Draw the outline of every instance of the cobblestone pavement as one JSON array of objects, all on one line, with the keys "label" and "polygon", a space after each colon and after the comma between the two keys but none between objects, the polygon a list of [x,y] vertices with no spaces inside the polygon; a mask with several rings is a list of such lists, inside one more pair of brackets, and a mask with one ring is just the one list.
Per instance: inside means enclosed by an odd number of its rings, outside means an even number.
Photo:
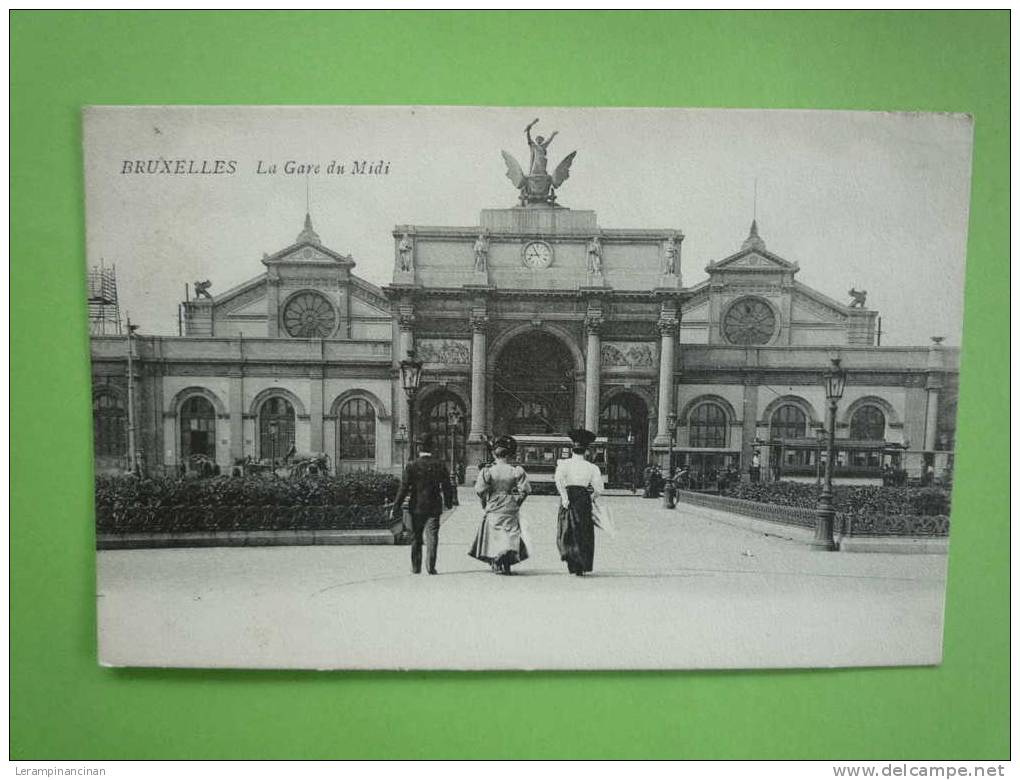
[{"label": "cobblestone pavement", "polygon": [[531,497],[525,505],[524,528],[532,555],[511,578],[496,576],[466,554],[480,517],[476,498],[462,489],[460,506],[443,518],[437,576],[410,575],[407,546],[288,547],[109,551],[98,552],[98,611],[101,661],[111,665],[144,665],[345,668],[663,668],[922,664],[940,661],[946,556],[934,555],[852,554],[814,552],[803,545],[714,522],[715,511],[680,505],[676,511],[664,510],[657,501],[619,495],[608,499],[618,526],[614,536],[597,532],[594,574],[584,578],[569,576],[555,549],[556,497]]}]

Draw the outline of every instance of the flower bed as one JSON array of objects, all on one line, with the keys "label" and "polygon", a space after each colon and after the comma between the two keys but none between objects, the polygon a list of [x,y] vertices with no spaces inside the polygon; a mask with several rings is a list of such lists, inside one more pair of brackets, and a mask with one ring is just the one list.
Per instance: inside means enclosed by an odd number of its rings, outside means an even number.
[{"label": "flower bed", "polygon": [[96,477],[96,520],[98,533],[179,533],[225,531],[353,530],[388,527],[388,509],[398,489],[398,480],[393,476],[370,472],[359,472],[331,477],[311,477],[295,480],[249,477],[218,477],[204,480],[175,478],[138,479],[133,477]]}]

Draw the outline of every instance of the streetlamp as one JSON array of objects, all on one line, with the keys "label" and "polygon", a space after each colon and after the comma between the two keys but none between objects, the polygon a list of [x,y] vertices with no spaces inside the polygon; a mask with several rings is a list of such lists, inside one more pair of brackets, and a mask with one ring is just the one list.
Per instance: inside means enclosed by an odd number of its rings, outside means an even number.
[{"label": "streetlamp", "polygon": [[414,399],[420,387],[423,368],[423,363],[415,359],[415,352],[412,350],[407,352],[407,359],[400,361],[400,369],[401,383],[408,401],[408,418],[409,460],[414,458],[415,453],[414,446],[414,422],[415,418]]},{"label": "streetlamp", "polygon": [[454,407],[449,411],[447,422],[448,431],[451,435],[449,440],[450,450],[450,473],[455,481],[459,483],[459,477],[457,467],[456,459],[457,437],[460,432],[463,419],[463,413],[458,407]]},{"label": "streetlamp", "polygon": [[633,494],[635,491],[635,477],[637,469],[637,459],[634,452],[634,446],[635,439],[633,429],[628,428],[627,439],[628,450],[627,452],[629,476],[629,487]]},{"label": "streetlamp", "polygon": [[832,367],[822,376],[828,408],[828,435],[824,482],[817,506],[817,517],[815,535],[812,545],[815,549],[831,551],[836,549],[833,533],[835,511],[833,505],[832,479],[835,448],[836,415],[838,404],[843,395],[847,379],[846,372],[840,366],[841,358],[832,358]]},{"label": "streetlamp", "polygon": [[663,495],[663,504],[665,508],[673,509],[675,507],[674,486],[672,476],[672,472],[673,454],[677,424],[677,416],[675,412],[670,412],[667,417],[667,427],[669,434],[668,457],[666,475],[666,480]]}]

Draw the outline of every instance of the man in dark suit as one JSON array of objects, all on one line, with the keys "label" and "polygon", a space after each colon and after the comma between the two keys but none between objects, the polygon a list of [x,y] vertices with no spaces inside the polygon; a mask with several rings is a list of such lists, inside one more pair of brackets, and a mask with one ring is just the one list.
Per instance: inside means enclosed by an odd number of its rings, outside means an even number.
[{"label": "man in dark suit", "polygon": [[430,574],[436,574],[436,562],[440,517],[443,510],[452,508],[456,503],[456,491],[453,485],[446,464],[432,455],[433,439],[431,435],[426,434],[419,439],[419,455],[408,463],[404,471],[399,490],[394,503],[393,515],[395,520],[401,517],[404,500],[409,497],[409,508],[412,524],[411,566],[413,574],[421,573],[423,536],[427,552],[426,570]]}]

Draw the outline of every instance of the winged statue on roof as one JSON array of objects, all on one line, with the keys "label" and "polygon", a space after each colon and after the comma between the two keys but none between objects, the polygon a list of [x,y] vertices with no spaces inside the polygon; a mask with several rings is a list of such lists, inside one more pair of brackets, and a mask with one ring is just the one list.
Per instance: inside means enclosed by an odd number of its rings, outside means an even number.
[{"label": "winged statue on roof", "polygon": [[547,139],[540,135],[532,137],[531,130],[539,120],[535,119],[525,128],[525,132],[530,151],[530,162],[527,175],[517,160],[503,149],[502,155],[507,167],[506,175],[518,190],[520,205],[525,206],[532,204],[545,204],[554,205],[556,200],[556,190],[569,177],[570,167],[576,155],[576,151],[570,153],[558,164],[552,174],[547,173],[548,148],[559,131],[554,131]]}]

